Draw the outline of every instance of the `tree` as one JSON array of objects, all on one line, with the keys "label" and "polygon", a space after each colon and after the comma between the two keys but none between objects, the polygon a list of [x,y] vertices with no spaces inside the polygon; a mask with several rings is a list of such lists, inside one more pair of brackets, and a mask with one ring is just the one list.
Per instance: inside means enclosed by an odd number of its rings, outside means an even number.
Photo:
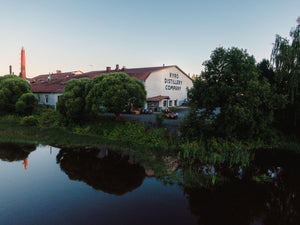
[{"label": "tree", "polygon": [[16,104],[16,112],[22,115],[31,115],[34,110],[37,106],[38,104],[38,100],[33,93],[25,93],[19,98]]},{"label": "tree", "polygon": [[[190,121],[187,121],[189,125],[201,131],[202,136],[206,132],[210,132],[214,135],[223,137],[244,138],[263,137],[267,132],[273,120],[273,110],[275,107],[272,92],[269,83],[265,78],[259,79],[259,72],[256,66],[254,57],[249,55],[246,51],[235,48],[228,49],[218,48],[211,55],[210,59],[204,62],[205,70],[194,82],[194,87],[188,92],[188,96],[191,103],[192,109]],[[193,126],[192,118],[197,122]],[[215,113],[216,108],[220,110],[219,113]],[[196,135],[196,131],[192,134]]]},{"label": "tree", "polygon": [[86,106],[86,102],[85,99],[91,87],[92,82],[90,79],[86,78],[81,78],[83,79],[73,79],[68,82],[65,87],[65,89],[63,93],[60,97],[58,102],[57,103],[57,109],[59,113],[63,116],[64,120],[68,123],[77,123],[82,121],[85,120],[87,113],[85,110]]},{"label": "tree", "polygon": [[275,74],[272,65],[271,65],[269,60],[265,59],[263,59],[259,64],[258,62],[257,67],[259,71],[260,75],[259,77],[260,79],[265,78],[267,79],[271,86],[272,88],[272,85],[275,89]]},{"label": "tree", "polygon": [[275,69],[277,89],[278,92],[287,96],[289,101],[287,107],[282,112],[283,116],[282,121],[285,121],[285,123],[290,123],[295,129],[297,124],[297,118],[299,118],[300,112],[300,25],[295,29],[291,29],[290,36],[292,40],[291,45],[288,40],[278,35],[276,37],[271,56],[271,61]]},{"label": "tree", "polygon": [[103,104],[103,102],[101,98],[102,94],[102,90],[100,86],[101,81],[108,75],[106,74],[102,74],[104,75],[100,75],[93,78],[92,83],[92,87],[88,94],[86,98],[86,111],[93,115],[97,115],[99,113],[103,113],[107,110],[106,109]]},{"label": "tree", "polygon": [[26,93],[31,93],[31,85],[26,81],[21,78],[14,75],[6,75],[2,77],[0,77],[0,111],[3,113],[14,113],[16,110],[15,105],[16,107],[16,103],[21,96]]},{"label": "tree", "polygon": [[87,98],[88,105],[92,112],[96,114],[104,110],[103,106],[109,112],[116,113],[116,118],[118,121],[120,117],[120,113],[124,111],[129,105],[133,108],[138,108],[143,106],[145,102],[146,98],[146,93],[145,88],[143,83],[135,78],[131,78],[130,76],[122,72],[117,73],[112,73],[98,76],[93,79],[93,86]]}]

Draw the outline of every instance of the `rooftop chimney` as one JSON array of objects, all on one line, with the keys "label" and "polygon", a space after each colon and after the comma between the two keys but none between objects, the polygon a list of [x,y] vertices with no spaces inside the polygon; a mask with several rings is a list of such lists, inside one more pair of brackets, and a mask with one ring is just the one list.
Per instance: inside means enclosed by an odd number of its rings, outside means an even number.
[{"label": "rooftop chimney", "polygon": [[126,69],[125,65],[124,67],[123,65],[122,71],[125,71]]},{"label": "rooftop chimney", "polygon": [[106,67],[106,71],[109,72],[111,72],[111,67]]},{"label": "rooftop chimney", "polygon": [[56,70],[57,75],[58,74],[61,74],[63,72],[60,70]]},{"label": "rooftop chimney", "polygon": [[119,64],[116,64],[116,69],[114,70],[119,71],[120,69],[119,68]]},{"label": "rooftop chimney", "polygon": [[12,75],[13,74],[12,71],[12,65],[10,65],[9,68],[9,74]]},{"label": "rooftop chimney", "polygon": [[26,80],[26,76],[25,65],[25,51],[23,47],[22,46],[21,55],[21,78],[25,80]]}]

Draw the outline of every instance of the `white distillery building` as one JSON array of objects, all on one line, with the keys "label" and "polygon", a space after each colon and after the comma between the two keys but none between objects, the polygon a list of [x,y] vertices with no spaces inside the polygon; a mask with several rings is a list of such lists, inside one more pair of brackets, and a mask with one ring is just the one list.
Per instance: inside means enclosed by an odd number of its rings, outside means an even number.
[{"label": "white distillery building", "polygon": [[121,70],[117,64],[116,68],[112,70],[111,67],[107,67],[106,70],[100,71],[95,71],[84,73],[80,71],[65,73],[61,73],[42,75],[29,79],[32,86],[32,92],[36,95],[39,100],[39,104],[55,107],[59,97],[63,92],[65,84],[71,79],[79,79],[85,77],[92,79],[98,75],[115,72],[126,72],[129,76],[134,77],[144,83],[147,94],[147,99],[145,104],[145,108],[157,111],[170,107],[179,106],[187,101],[187,90],[191,88],[193,85],[192,79],[177,66],[166,66],[142,68],[125,68],[124,66]]}]

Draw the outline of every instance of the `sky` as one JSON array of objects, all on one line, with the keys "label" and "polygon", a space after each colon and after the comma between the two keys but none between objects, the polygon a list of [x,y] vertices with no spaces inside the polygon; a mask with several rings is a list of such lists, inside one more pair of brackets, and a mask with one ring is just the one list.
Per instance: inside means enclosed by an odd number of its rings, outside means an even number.
[{"label": "sky", "polygon": [[249,54],[254,56],[258,62],[265,58],[269,60],[276,34],[288,38],[291,28],[297,26],[297,18],[300,14],[300,0],[254,0],[250,1],[240,0],[150,0],[146,1],[138,0],[42,0],[0,0],[0,75],[9,74],[9,65],[12,65],[14,74],[20,74],[21,48],[24,47],[26,58],[26,71],[27,77],[32,77],[42,74],[54,73],[57,69],[66,72],[79,70],[86,72],[93,70],[105,70],[108,65],[114,68],[116,64],[129,68],[148,67],[167,65],[177,65],[185,72],[189,74],[200,74],[203,69],[203,62],[209,59],[212,51],[220,45],[225,48],[237,47],[242,49],[246,49]]}]

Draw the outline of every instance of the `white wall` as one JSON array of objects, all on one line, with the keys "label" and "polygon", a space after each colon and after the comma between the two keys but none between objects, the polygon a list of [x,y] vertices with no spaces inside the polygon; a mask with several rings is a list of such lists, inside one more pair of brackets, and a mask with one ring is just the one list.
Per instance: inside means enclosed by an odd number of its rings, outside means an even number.
[{"label": "white wall", "polygon": [[145,86],[147,93],[147,97],[152,97],[161,95],[164,96],[169,96],[168,105],[169,107],[169,102],[172,101],[172,106],[174,106],[174,101],[177,100],[177,106],[181,105],[187,98],[187,88],[191,88],[193,85],[192,80],[179,70],[175,67],[170,67],[172,68],[167,68],[151,73],[145,82]]},{"label": "white wall", "polygon": [[[62,94],[60,93],[34,93],[35,95],[39,100],[39,105],[48,105],[54,108],[56,108],[56,104],[58,100],[58,97]],[[46,96],[48,96],[48,103],[46,100]]]}]

